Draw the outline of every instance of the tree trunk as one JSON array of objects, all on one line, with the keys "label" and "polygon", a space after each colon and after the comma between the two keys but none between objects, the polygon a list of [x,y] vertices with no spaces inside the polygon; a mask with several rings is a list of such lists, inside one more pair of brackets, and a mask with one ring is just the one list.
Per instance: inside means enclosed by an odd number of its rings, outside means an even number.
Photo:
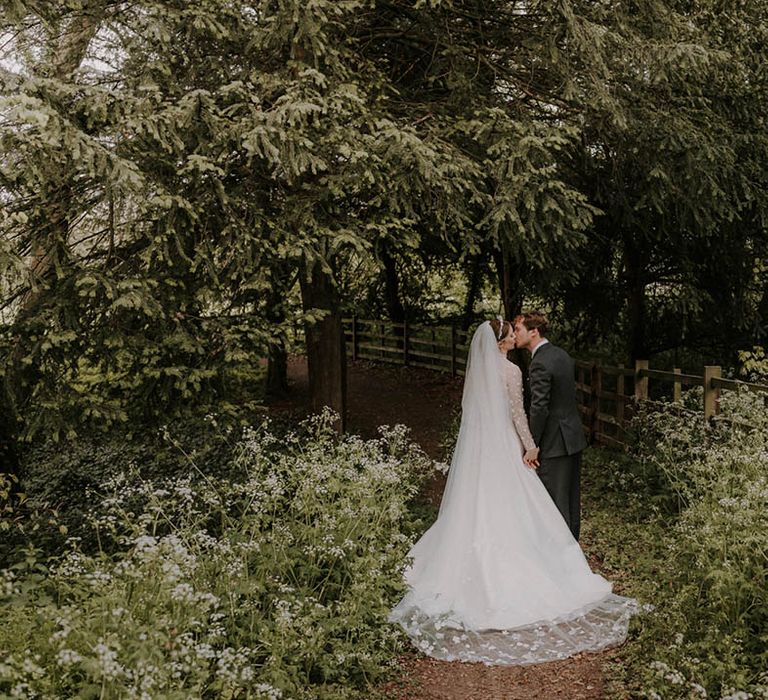
[{"label": "tree trunk", "polygon": [[[32,257],[29,265],[30,287],[20,300],[19,310],[12,324],[22,332],[16,334],[18,338],[10,352],[0,402],[0,472],[19,475],[19,431],[22,425],[22,413],[36,382],[38,373],[35,362],[27,364],[22,360],[29,351],[24,325],[31,320],[44,303],[49,291],[46,284],[55,274],[55,262],[61,262],[67,255],[70,220],[70,183],[64,180],[42,219],[48,221],[38,240],[32,242]],[[57,51],[58,63],[53,75],[56,80],[67,81],[83,62],[89,45],[99,28],[105,14],[104,3],[94,3],[93,7],[72,20],[60,36]],[[38,285],[34,285],[35,278],[42,282]]]},{"label": "tree trunk", "polygon": [[484,254],[481,252],[471,258],[467,272],[468,288],[463,310],[461,328],[466,331],[472,323],[474,316],[474,306],[479,293],[482,279],[482,268],[486,260]]},{"label": "tree trunk", "polygon": [[[497,270],[500,292],[504,311],[503,312],[504,319],[513,322],[515,317],[522,312],[523,294],[523,264],[504,251],[495,250],[493,255]],[[530,392],[528,378],[528,368],[530,361],[530,355],[526,350],[516,348],[510,351],[506,357],[519,366],[523,374],[523,390],[525,411],[528,411],[530,406]]]},{"label": "tree trunk", "polygon": [[768,341],[768,287],[764,287],[761,299],[758,305],[758,309],[753,336],[753,344],[759,346],[764,346]]},{"label": "tree trunk", "polygon": [[281,337],[271,340],[268,346],[267,367],[267,372],[265,388],[265,393],[268,398],[280,398],[285,396],[288,392],[287,369],[287,352],[285,346],[284,341]]},{"label": "tree trunk", "polygon": [[[42,238],[33,244],[33,256],[30,265],[30,276],[42,279],[48,277],[55,260],[65,254],[68,244],[71,190],[71,181],[65,180],[50,203],[46,215],[48,224]],[[98,31],[106,12],[104,3],[98,1],[79,15],[74,17],[60,36],[56,52],[58,61],[52,77],[63,82],[70,79],[83,62],[91,41]],[[21,310],[29,314],[36,306],[40,297],[45,293],[44,285],[37,291],[30,290],[22,301]]]},{"label": "tree trunk", "polygon": [[644,275],[644,260],[642,252],[632,241],[625,241],[624,252],[625,282],[625,294],[627,302],[629,341],[628,351],[630,366],[634,366],[635,359],[648,359],[648,348],[646,338],[646,305]]},{"label": "tree trunk", "polygon": [[[282,398],[288,393],[287,366],[287,353],[283,332],[279,332],[269,341],[267,360],[267,373],[265,387],[265,394],[267,398]],[[266,318],[272,328],[280,329],[285,328],[286,320],[285,308],[283,303],[295,281],[290,279],[290,271],[283,269],[284,264],[271,271],[271,285],[267,300]]]},{"label": "tree trunk", "polygon": [[19,461],[18,450],[16,442],[16,436],[18,432],[18,427],[17,422],[11,412],[7,411],[4,405],[0,417],[0,473],[18,475],[19,469]]},{"label": "tree trunk", "polygon": [[319,412],[327,405],[339,414],[339,419],[336,424],[337,431],[343,432],[346,422],[346,356],[341,313],[337,290],[332,279],[319,263],[315,263],[312,267],[303,269],[300,278],[303,308],[305,312],[315,309],[325,312],[324,318],[305,325],[306,345],[311,403],[313,412]]},{"label": "tree trunk", "polygon": [[388,315],[392,323],[403,323],[405,320],[405,310],[400,296],[399,279],[394,258],[391,255],[386,246],[381,249],[380,257],[384,265],[386,306]]},{"label": "tree trunk", "polygon": [[503,251],[494,251],[494,260],[496,264],[501,298],[503,306],[503,315],[506,320],[512,320],[522,312],[523,292],[523,277],[522,272],[524,263],[513,259],[511,255]]}]

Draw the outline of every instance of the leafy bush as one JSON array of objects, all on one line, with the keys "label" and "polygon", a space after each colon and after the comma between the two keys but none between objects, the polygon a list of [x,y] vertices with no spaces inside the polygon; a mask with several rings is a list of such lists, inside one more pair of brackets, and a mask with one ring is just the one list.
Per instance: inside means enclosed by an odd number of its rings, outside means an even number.
[{"label": "leafy bush", "polygon": [[677,505],[677,513],[669,518],[664,544],[667,556],[658,563],[658,586],[656,605],[637,656],[637,666],[643,670],[646,698],[727,697],[731,698],[768,697],[768,467],[768,419],[763,396],[744,392],[723,392],[720,419],[713,428],[705,428],[702,416],[677,404],[664,411],[645,412],[638,420],[637,433],[640,439],[637,455],[642,472],[661,489],[660,496]]},{"label": "leafy bush", "polygon": [[741,364],[740,373],[747,380],[755,382],[768,382],[768,354],[764,348],[760,346],[755,346],[749,351],[741,351],[738,353]]},{"label": "leafy bush", "polygon": [[67,552],[46,562],[34,548],[1,576],[0,691],[13,697],[190,698],[200,697],[301,698],[368,698],[404,639],[396,627],[385,623],[386,614],[403,591],[402,568],[416,526],[406,506],[433,465],[408,439],[404,427],[382,428],[380,439],[365,441],[355,435],[339,439],[332,430],[333,415],[328,412],[304,424],[300,431],[277,437],[268,424],[247,431],[234,447],[229,477],[214,476],[188,461],[189,473],[158,483],[119,473],[103,490],[91,519],[101,547],[93,554],[83,550],[77,537],[69,538]]},{"label": "leafy bush", "polygon": [[[255,415],[243,412],[235,416],[209,414],[175,419],[161,428],[118,428],[108,434],[96,433],[71,440],[55,441],[51,439],[34,444],[22,457],[21,474],[21,489],[27,496],[25,507],[28,521],[33,514],[55,513],[55,519],[37,517],[39,524],[35,543],[54,549],[61,547],[64,541],[59,532],[78,532],[83,538],[81,546],[88,551],[96,544],[93,533],[85,527],[94,497],[103,484],[129,471],[135,471],[142,479],[156,480],[189,474],[191,459],[206,473],[226,476],[233,466],[232,459],[236,436],[242,428],[242,422]],[[11,537],[0,544],[0,562],[4,561],[19,539]],[[44,527],[49,520],[55,527]],[[47,535],[48,543],[42,542]]]}]

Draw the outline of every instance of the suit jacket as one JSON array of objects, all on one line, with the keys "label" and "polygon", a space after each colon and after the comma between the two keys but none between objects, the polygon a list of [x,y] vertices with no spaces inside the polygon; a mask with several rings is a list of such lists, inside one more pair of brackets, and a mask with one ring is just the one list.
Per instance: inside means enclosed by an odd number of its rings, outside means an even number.
[{"label": "suit jacket", "polygon": [[541,459],[575,454],[583,450],[587,445],[582,426],[576,398],[575,367],[573,359],[562,349],[547,342],[538,348],[529,366],[530,387],[531,391],[530,424],[532,435],[539,448]]}]

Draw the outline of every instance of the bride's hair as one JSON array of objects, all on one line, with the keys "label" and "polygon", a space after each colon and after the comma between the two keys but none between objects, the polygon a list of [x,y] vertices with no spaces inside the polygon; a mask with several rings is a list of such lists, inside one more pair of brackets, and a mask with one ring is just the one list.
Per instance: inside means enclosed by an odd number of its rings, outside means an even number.
[{"label": "bride's hair", "polygon": [[513,327],[509,321],[501,321],[497,319],[490,320],[490,324],[496,336],[497,342],[499,342],[508,336]]}]

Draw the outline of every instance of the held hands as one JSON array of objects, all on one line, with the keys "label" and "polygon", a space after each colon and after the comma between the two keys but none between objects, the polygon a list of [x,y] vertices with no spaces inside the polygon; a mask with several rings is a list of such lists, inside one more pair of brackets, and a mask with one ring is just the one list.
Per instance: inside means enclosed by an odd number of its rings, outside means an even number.
[{"label": "held hands", "polygon": [[538,468],[539,464],[539,449],[537,446],[526,451],[523,457],[523,461],[529,468],[534,469]]}]

